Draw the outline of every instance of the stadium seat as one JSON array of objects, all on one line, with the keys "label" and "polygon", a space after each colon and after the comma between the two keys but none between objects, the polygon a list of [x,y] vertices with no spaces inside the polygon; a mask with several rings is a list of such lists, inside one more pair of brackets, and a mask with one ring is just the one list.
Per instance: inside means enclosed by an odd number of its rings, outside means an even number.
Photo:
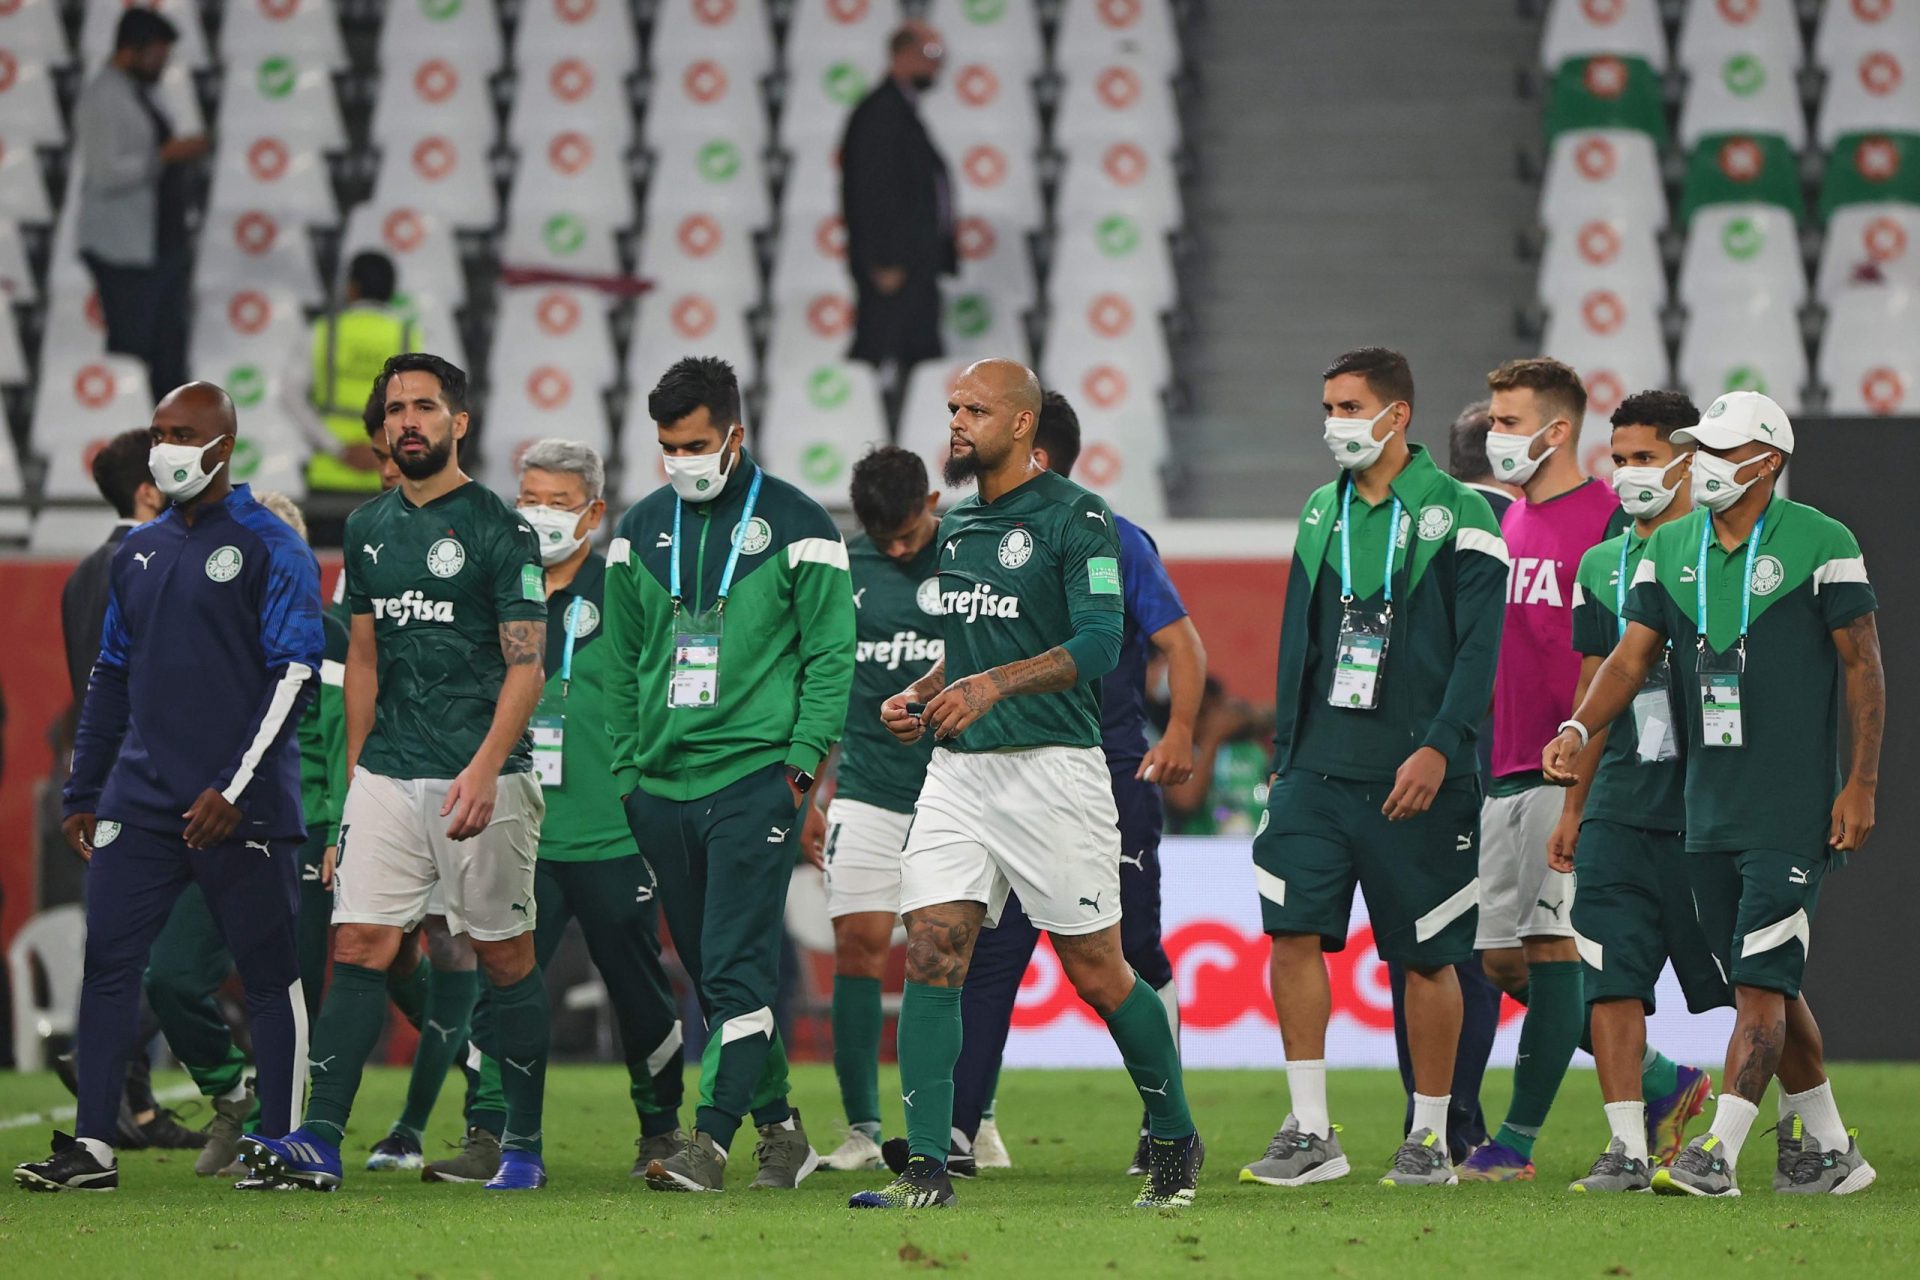
[{"label": "stadium seat", "polygon": [[229,67],[222,83],[218,120],[220,133],[271,132],[330,152],[346,148],[347,136],[329,70],[321,56],[309,50],[268,55],[252,63]]},{"label": "stadium seat", "polygon": [[1123,413],[1108,414],[1081,410],[1082,448],[1072,479],[1105,499],[1114,510],[1139,521],[1160,521],[1168,514],[1162,470],[1166,461],[1166,426],[1158,404]]},{"label": "stadium seat", "polygon": [[517,381],[542,364],[563,366],[582,386],[598,391],[614,385],[619,375],[619,365],[603,299],[593,290],[539,285],[508,288],[500,290],[488,379],[495,384]]},{"label": "stadium seat", "polygon": [[938,86],[921,99],[920,114],[950,160],[974,142],[992,141],[1011,149],[1035,150],[1039,145],[1041,132],[1036,102],[1025,84],[1012,80],[1003,69],[985,60],[950,66]]},{"label": "stadium seat", "polygon": [[1920,205],[1886,202],[1849,205],[1835,211],[1827,226],[1816,284],[1816,295],[1824,304],[1849,288],[1880,282],[1920,293]]},{"label": "stadium seat", "polygon": [[190,335],[189,366],[195,375],[221,382],[236,367],[247,365],[276,370],[309,349],[308,328],[300,301],[288,291],[242,287],[216,291],[204,290],[195,295]]},{"label": "stadium seat", "polygon": [[40,291],[29,261],[18,224],[14,219],[0,217],[0,301],[30,305],[40,301]]},{"label": "stadium seat", "polygon": [[636,410],[648,431],[652,428],[645,414],[645,396],[673,361],[694,354],[712,355],[730,362],[743,388],[755,384],[759,371],[743,309],[699,292],[660,289],[643,296],[636,311],[634,332],[625,367],[629,396],[630,420]]},{"label": "stadium seat", "polygon": [[1804,403],[1804,390],[1808,381],[1808,359],[1795,308],[1763,293],[1744,299],[1725,297],[1694,307],[1680,344],[1676,370],[1680,385],[1698,405],[1706,405],[1726,391],[1753,390],[1770,396],[1790,413],[1798,412]]},{"label": "stadium seat", "polygon": [[732,69],[727,58],[703,57],[687,62],[670,73],[654,77],[647,103],[645,133],[650,145],[682,139],[701,141],[717,137],[726,137],[754,152],[764,148],[768,135],[767,116],[758,80]]},{"label": "stadium seat", "polygon": [[951,449],[950,416],[946,408],[951,387],[967,366],[967,361],[950,357],[924,361],[913,366],[907,377],[901,411],[898,444],[921,455],[927,467],[930,480],[942,495],[941,507],[948,507],[971,492],[975,485],[970,481],[957,485],[946,484],[942,472]]},{"label": "stadium seat", "polygon": [[[46,1068],[48,1057],[45,1041],[49,1036],[73,1037],[76,1032],[84,968],[85,910],[78,904],[64,904],[37,912],[24,922],[10,941],[7,953],[13,1023],[12,1042],[18,1071],[37,1072]],[[43,1002],[37,989],[36,972],[45,977]],[[96,544],[110,521],[99,528],[92,540]]]},{"label": "stadium seat", "polygon": [[415,345],[419,349],[442,354],[465,367],[467,363],[464,337],[456,321],[452,302],[438,295],[396,293],[395,304],[412,315],[416,329]]},{"label": "stadium seat", "polygon": [[[180,34],[171,56],[172,63],[191,71],[207,70],[212,64],[200,17],[200,6],[197,0],[142,0],[143,6],[157,10],[174,24]],[[111,55],[115,30],[121,14],[133,0],[83,0],[79,45],[81,61],[88,70],[97,67]]]},{"label": "stadium seat", "polygon": [[760,295],[760,270],[750,229],[703,212],[688,212],[667,220],[650,221],[639,239],[638,274],[652,280],[657,288],[694,291],[742,309],[754,305]]},{"label": "stadium seat", "polygon": [[27,536],[31,522],[30,516],[24,506],[27,494],[23,471],[14,441],[10,420],[3,403],[0,403],[0,540],[14,541]]},{"label": "stadium seat", "polygon": [[195,279],[198,287],[210,289],[251,287],[287,289],[306,305],[319,305],[324,299],[314,255],[303,224],[291,216],[277,215],[258,209],[234,209],[210,212],[202,229]]},{"label": "stadium seat", "polygon": [[1030,360],[1029,345],[1021,307],[1016,301],[999,297],[984,290],[967,288],[949,282],[943,289],[942,338],[948,359],[968,362],[992,356],[1007,356],[1026,361]]},{"label": "stadium seat", "polygon": [[[0,301],[0,385],[21,385],[28,381],[31,372],[20,340],[16,319],[12,306]],[[0,485],[0,498],[5,498],[4,488]]]},{"label": "stadium seat", "polygon": [[964,287],[988,293],[1012,305],[1023,307],[1031,303],[1037,292],[1035,273],[1025,237],[1013,227],[998,220],[975,216],[961,217],[956,229],[956,241],[959,259],[958,283]]},{"label": "stadium seat", "polygon": [[607,457],[612,453],[612,437],[604,401],[592,379],[565,357],[564,348],[550,348],[551,359],[514,371],[519,375],[492,384],[489,395],[489,415],[478,442],[481,457],[478,478],[496,492],[511,499],[517,488],[519,458],[537,440],[557,436],[585,443]]},{"label": "stadium seat", "polygon": [[1055,46],[1055,63],[1065,72],[1121,60],[1166,79],[1181,67],[1181,47],[1170,0],[1062,0]]},{"label": "stadium seat", "polygon": [[783,219],[776,250],[770,290],[777,297],[821,289],[846,292],[851,286],[847,262],[846,230],[842,219],[837,212],[806,219],[790,216]]},{"label": "stadium seat", "polygon": [[65,145],[67,134],[48,66],[30,53],[0,45],[0,135],[16,143],[43,146]]},{"label": "stadium seat", "polygon": [[1593,440],[1604,440],[1610,428],[1608,416],[1626,394],[1643,388],[1669,385],[1669,361],[1658,314],[1643,306],[1633,308],[1618,294],[1604,289],[1591,292],[1576,305],[1556,309],[1546,327],[1541,353],[1561,360],[1579,371],[1590,395],[1583,433]]},{"label": "stadium seat", "polygon": [[1545,136],[1549,142],[1567,131],[1594,129],[1630,129],[1645,133],[1664,146],[1668,133],[1660,75],[1645,60],[1610,53],[1570,59],[1561,64],[1550,85],[1544,118]]},{"label": "stadium seat", "polygon": [[341,219],[325,158],[311,143],[289,140],[271,132],[227,133],[214,156],[213,175],[208,204],[209,214],[258,209],[289,221],[304,220],[305,225],[336,227]]},{"label": "stadium seat", "polygon": [[887,443],[889,436],[874,370],[866,365],[827,357],[810,364],[771,367],[768,402],[753,446],[770,471],[792,483],[824,506],[845,508],[852,465],[871,447]]},{"label": "stadium seat", "polygon": [[[52,247],[46,259],[45,291],[50,295],[69,290],[90,290],[93,286],[92,277],[81,258],[78,246],[78,214],[80,202],[78,198],[84,166],[76,154],[68,168],[64,198],[54,227]],[[5,169],[0,165],[0,184],[4,183]]]},{"label": "stadium seat", "polygon": [[1807,284],[1795,222],[1787,212],[1769,204],[1714,204],[1697,211],[1690,224],[1678,279],[1678,299],[1691,310],[1760,298],[1770,299],[1775,306],[1792,312],[1806,300]]},{"label": "stadium seat", "polygon": [[432,49],[465,70],[484,76],[500,69],[504,63],[503,40],[495,0],[393,0],[383,7],[386,14],[380,30],[377,58],[381,67],[412,65],[418,50]]},{"label": "stadium seat", "polygon": [[1548,310],[1576,304],[1594,289],[1610,289],[1632,306],[1660,309],[1667,299],[1666,273],[1655,234],[1648,227],[1596,218],[1584,224],[1551,233],[1546,240],[1537,285],[1537,301]]},{"label": "stadium seat", "polygon": [[629,70],[591,49],[573,53],[517,54],[515,88],[507,122],[507,140],[520,146],[532,137],[566,129],[588,129],[625,147],[635,140],[634,109],[628,87]]},{"label": "stadium seat", "polygon": [[1172,375],[1172,362],[1164,332],[1154,311],[1120,291],[1096,286],[1069,293],[1053,290],[1041,373],[1044,384],[1065,388],[1083,380],[1087,370],[1103,366],[1120,368],[1139,390],[1157,392],[1166,387]]},{"label": "stadium seat", "polygon": [[1561,134],[1551,143],[1541,199],[1540,223],[1551,233],[1600,219],[1639,229],[1659,229],[1667,223],[1667,204],[1654,141],[1644,133],[1628,130],[1580,130]]},{"label": "stadium seat", "polygon": [[371,199],[379,204],[407,203],[459,229],[491,230],[499,221],[501,207],[486,146],[475,139],[441,133],[432,123],[424,123],[413,133],[396,128],[381,137],[381,155]]},{"label": "stadium seat", "polygon": [[43,495],[52,500],[94,500],[99,495],[90,475],[91,456],[114,435],[149,420],[152,407],[145,368],[139,361],[123,356],[89,356],[51,349],[44,358],[33,402],[31,436],[36,448],[49,459]]},{"label": "stadium seat", "polygon": [[1844,136],[1829,150],[1819,201],[1821,217],[1830,219],[1836,210],[1854,204],[1896,201],[1920,205],[1920,133],[1891,133],[1887,134],[1859,134]]},{"label": "stadium seat", "polygon": [[997,3],[974,0],[931,0],[926,19],[939,30],[948,50],[948,74],[970,63],[979,62],[993,66],[1009,85],[1023,86],[1042,70],[1047,46],[1041,33],[1036,0],[1001,0]]},{"label": "stadium seat", "polygon": [[788,68],[823,66],[846,60],[863,67],[882,66],[887,56],[887,41],[904,17],[899,0],[792,0],[784,46]]},{"label": "stadium seat", "polygon": [[631,0],[522,0],[518,7],[513,52],[516,67],[530,58],[590,51],[629,71],[639,67],[639,42],[634,27]]},{"label": "stadium seat", "polygon": [[1805,57],[1795,0],[1714,0],[1686,5],[1677,45],[1678,63],[1692,76],[1719,74],[1729,58],[1749,54],[1764,61],[1770,67],[1792,72],[1803,64]]},{"label": "stadium seat", "polygon": [[37,62],[49,68],[65,67],[73,63],[73,53],[68,41],[60,9],[60,0],[18,0],[0,9],[0,48],[11,50],[20,60]]},{"label": "stadium seat", "polygon": [[818,364],[841,361],[853,343],[855,308],[851,290],[844,281],[838,285],[822,285],[812,290],[773,295],[771,336],[768,348],[768,366],[775,378],[781,370],[809,370]]},{"label": "stadium seat", "polygon": [[1691,146],[1709,134],[1776,134],[1796,151],[1805,145],[1806,129],[1794,67],[1784,55],[1771,56],[1753,51],[1730,52],[1717,66],[1702,66],[1692,74],[1680,114],[1679,137],[1682,146]]},{"label": "stadium seat", "polygon": [[781,215],[783,219],[811,219],[821,215],[839,212],[841,207],[839,154],[836,140],[815,143],[791,151],[781,199]]},{"label": "stadium seat", "polygon": [[[395,58],[384,67],[368,134],[376,147],[392,136],[411,140],[427,134],[438,134],[454,140],[465,151],[490,149],[497,135],[487,76],[473,68],[463,66],[437,49],[423,48]],[[537,102],[542,95],[529,89],[524,95]]]},{"label": "stadium seat", "polygon": [[1067,78],[1053,126],[1054,144],[1067,153],[1086,146],[1100,147],[1115,140],[1127,140],[1156,151],[1170,154],[1182,145],[1182,132],[1170,83],[1145,66],[1119,60],[1077,68]]},{"label": "stadium seat", "polygon": [[750,227],[765,227],[771,220],[771,203],[761,154],[725,137],[704,140],[680,139],[654,147],[645,200],[645,218],[648,225],[689,212],[704,212]]},{"label": "stadium seat", "polygon": [[1166,232],[1178,229],[1183,223],[1182,201],[1177,176],[1170,158],[1126,141],[1116,141],[1099,150],[1082,150],[1067,159],[1057,195],[1054,217],[1061,223],[1076,223],[1116,213],[1127,215],[1145,230]]},{"label": "stadium seat", "polygon": [[1783,138],[1771,135],[1728,134],[1704,136],[1691,150],[1682,196],[1681,222],[1688,223],[1699,209],[1716,204],[1767,203],[1781,207],[1798,220],[1804,212],[1797,158]]},{"label": "stadium seat", "polygon": [[1832,0],[1822,6],[1814,47],[1814,64],[1833,75],[1855,65],[1861,56],[1880,49],[1905,54],[1920,53],[1920,0]]},{"label": "stadium seat", "polygon": [[970,143],[948,158],[955,181],[954,206],[965,211],[993,217],[1023,231],[1038,228],[1043,220],[1040,186],[1032,153],[989,138]]},{"label": "stadium seat", "polygon": [[555,210],[577,211],[621,229],[632,225],[636,215],[633,183],[625,148],[611,136],[569,129],[529,138],[522,147],[507,215],[517,221],[541,216]]},{"label": "stadium seat", "polygon": [[43,318],[43,361],[61,359],[70,361],[97,358],[106,355],[106,337],[104,316],[95,288],[89,283],[84,288],[58,291],[52,295]]},{"label": "stadium seat", "polygon": [[1137,305],[1154,313],[1172,308],[1178,302],[1178,287],[1166,238],[1142,227],[1126,215],[1117,214],[1060,228],[1054,244],[1054,258],[1048,282],[1049,294],[1062,297],[1097,287],[1125,292]]},{"label": "stadium seat", "polygon": [[219,54],[224,65],[249,64],[283,50],[298,49],[316,52],[326,67],[344,71],[348,63],[333,0],[230,0],[223,6],[223,20],[220,29]]},{"label": "stadium seat", "polygon": [[1815,369],[1827,392],[1830,413],[1887,415],[1920,413],[1920,303],[1912,292],[1880,286],[1866,286],[1845,290],[1830,300],[1826,325]]},{"label": "stadium seat", "polygon": [[45,224],[53,221],[54,212],[33,143],[0,135],[0,217],[28,224]]},{"label": "stadium seat", "polygon": [[773,69],[774,47],[766,0],[659,0],[653,14],[648,50],[648,62],[655,76],[674,74],[676,69],[701,57],[723,56],[741,76],[756,77]]},{"label": "stadium seat", "polygon": [[532,218],[510,220],[500,246],[501,266],[548,269],[592,275],[615,276],[623,269],[614,227],[609,220],[566,210],[553,210]]},{"label": "stadium seat", "polygon": [[1603,54],[1640,57],[1658,71],[1668,67],[1667,43],[1657,0],[1552,0],[1542,39],[1540,66],[1551,72],[1571,58]]},{"label": "stadium seat", "polygon": [[823,147],[838,148],[849,113],[874,85],[877,73],[870,70],[873,59],[860,60],[853,59],[792,66],[787,74],[779,131],[781,146],[790,151],[810,151]]},{"label": "stadium seat", "polygon": [[425,295],[443,300],[450,306],[459,306],[466,298],[465,275],[452,231],[437,218],[406,205],[385,205],[368,202],[355,206],[349,213],[341,247],[341,260],[348,261],[361,250],[376,250],[386,254],[395,262],[400,290],[410,295]]},{"label": "stadium seat", "polygon": [[1920,133],[1920,47],[1904,52],[1880,47],[1863,53],[1850,64],[1831,66],[1818,115],[1816,139],[1822,147],[1831,147],[1847,134],[1884,131]]}]

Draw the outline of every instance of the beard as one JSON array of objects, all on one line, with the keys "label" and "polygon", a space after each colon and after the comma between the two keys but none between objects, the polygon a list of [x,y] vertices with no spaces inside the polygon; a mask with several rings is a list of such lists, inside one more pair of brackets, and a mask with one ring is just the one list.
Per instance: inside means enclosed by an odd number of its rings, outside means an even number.
[{"label": "beard", "polygon": [[410,455],[399,447],[413,432],[395,439],[393,455],[395,466],[406,479],[418,482],[428,479],[442,472],[450,464],[453,444],[451,435],[436,444],[429,443],[424,454]]},{"label": "beard", "polygon": [[976,481],[983,474],[992,470],[1005,460],[1005,451],[998,457],[988,456],[981,445],[975,441],[965,455],[953,451],[951,447],[942,468],[943,478],[949,486],[957,486]]}]

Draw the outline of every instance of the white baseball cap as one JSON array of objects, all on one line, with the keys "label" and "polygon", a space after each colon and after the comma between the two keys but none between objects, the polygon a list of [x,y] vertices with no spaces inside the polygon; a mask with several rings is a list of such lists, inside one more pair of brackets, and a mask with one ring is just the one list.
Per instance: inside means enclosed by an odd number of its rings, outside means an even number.
[{"label": "white baseball cap", "polygon": [[1787,414],[1773,399],[1759,392],[1741,390],[1724,393],[1708,407],[1697,425],[1673,432],[1672,438],[1675,443],[1694,443],[1714,449],[1729,449],[1750,441],[1769,445],[1791,456],[1794,450],[1793,430]]}]

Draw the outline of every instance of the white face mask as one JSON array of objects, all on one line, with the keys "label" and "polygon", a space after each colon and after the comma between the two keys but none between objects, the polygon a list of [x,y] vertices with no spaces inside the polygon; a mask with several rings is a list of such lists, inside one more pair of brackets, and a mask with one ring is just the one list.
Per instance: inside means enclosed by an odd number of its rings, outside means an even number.
[{"label": "white face mask", "polygon": [[156,487],[174,503],[190,501],[204,489],[225,464],[224,459],[209,471],[204,469],[205,452],[228,437],[223,435],[203,446],[156,444],[149,451],[149,470]]},{"label": "white face mask", "polygon": [[723,491],[732,472],[722,469],[731,441],[731,435],[718,451],[710,454],[685,456],[667,455],[662,459],[669,482],[682,499],[689,502],[702,503],[712,500]]},{"label": "white face mask", "polygon": [[1557,450],[1559,446],[1551,446],[1537,458],[1527,457],[1533,443],[1550,430],[1553,424],[1549,423],[1538,432],[1525,437],[1489,432],[1486,449],[1495,481],[1523,486],[1531,478],[1541,464]]},{"label": "white face mask", "polygon": [[1749,459],[1744,462],[1733,462],[1701,451],[1696,453],[1691,482],[1691,495],[1694,503],[1716,513],[1722,512],[1734,504],[1767,473],[1764,469],[1745,482],[1736,482],[1735,476],[1743,468],[1759,459]]},{"label": "white face mask", "polygon": [[551,567],[564,561],[574,553],[586,539],[580,529],[586,510],[574,511],[543,505],[519,508],[518,513],[533,530],[539,542],[543,565]]},{"label": "white face mask", "polygon": [[1324,420],[1323,437],[1339,468],[1348,471],[1363,471],[1377,461],[1393,431],[1380,440],[1373,437],[1373,428],[1394,406],[1390,403],[1371,419],[1330,417]]},{"label": "white face mask", "polygon": [[1650,519],[1659,515],[1667,509],[1678,492],[1678,482],[1671,487],[1665,482],[1668,472],[1685,464],[1684,456],[1663,467],[1619,467],[1613,472],[1612,485],[1626,513],[1637,519]]}]

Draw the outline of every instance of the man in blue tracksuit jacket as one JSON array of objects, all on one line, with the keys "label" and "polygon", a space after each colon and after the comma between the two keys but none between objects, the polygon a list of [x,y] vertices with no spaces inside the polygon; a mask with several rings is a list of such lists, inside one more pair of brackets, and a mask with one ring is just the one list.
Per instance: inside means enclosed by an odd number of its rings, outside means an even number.
[{"label": "man in blue tracksuit jacket", "polygon": [[101,646],[82,707],[64,805],[66,838],[89,861],[85,966],[77,1039],[79,1082],[76,1139],[56,1132],[51,1158],[17,1167],[14,1178],[29,1189],[113,1189],[119,1180],[112,1144],[126,1067],[136,1039],[138,989],[152,943],[187,884],[201,887],[247,990],[263,1134],[282,1135],[295,1123],[306,1074],[306,1016],[295,953],[299,850],[304,834],[295,728],[317,684],[324,643],[317,562],[299,535],[228,476],[237,431],[232,403],[218,386],[191,382],[169,394],[153,412],[150,470],[172,507],[127,535],[113,556]]}]

